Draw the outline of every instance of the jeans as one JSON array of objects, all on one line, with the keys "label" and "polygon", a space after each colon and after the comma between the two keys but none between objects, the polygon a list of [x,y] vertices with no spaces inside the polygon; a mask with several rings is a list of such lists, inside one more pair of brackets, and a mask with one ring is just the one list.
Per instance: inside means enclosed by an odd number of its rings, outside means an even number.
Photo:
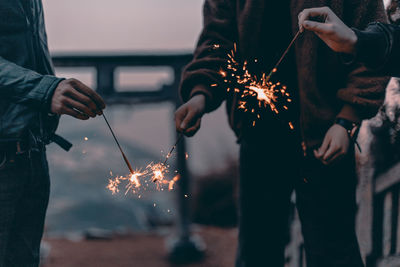
[{"label": "jeans", "polygon": [[43,233],[45,216],[49,198],[49,193],[50,183],[46,156],[44,151],[34,151],[28,152],[18,155],[11,153],[0,151],[0,259],[0,267],[35,267],[39,266],[40,256],[40,244]]},{"label": "jeans", "polygon": [[306,253],[307,267],[359,267],[363,266],[355,231],[356,198],[355,193],[357,183],[355,169],[354,154],[350,152],[345,158],[331,166],[325,166],[312,156],[305,158],[302,154],[299,141],[286,135],[265,136],[242,141],[240,155],[239,229],[239,241],[236,267],[284,267],[284,249],[287,242],[289,227],[290,199],[294,189],[296,193],[296,203],[302,226],[302,231]]}]

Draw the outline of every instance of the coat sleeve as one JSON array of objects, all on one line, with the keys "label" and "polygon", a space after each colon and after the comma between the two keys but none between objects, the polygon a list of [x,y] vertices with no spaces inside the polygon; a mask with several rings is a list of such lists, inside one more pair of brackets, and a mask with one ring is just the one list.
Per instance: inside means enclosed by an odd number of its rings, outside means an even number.
[{"label": "coat sleeve", "polygon": [[193,95],[201,93],[205,95],[207,100],[207,112],[217,109],[226,97],[226,92],[220,74],[218,73],[222,66],[226,63],[227,53],[233,46],[233,44],[237,38],[237,28],[235,25],[235,11],[232,0],[205,0],[203,11],[203,28],[196,47],[193,60],[187,65],[183,72],[180,90],[183,101],[188,101]]},{"label": "coat sleeve", "polygon": [[[343,106],[337,117],[343,118],[351,121],[358,122],[375,116],[379,108],[383,103],[385,95],[385,90],[390,77],[381,77],[378,73],[368,69],[360,64],[356,64],[351,67],[348,73],[346,87],[339,89],[337,95],[338,99],[343,103]],[[382,0],[359,0],[361,1],[354,1],[358,3],[354,6],[347,6],[348,9],[346,18],[346,23],[352,27],[360,29],[364,29],[370,22],[386,22],[387,19]]]},{"label": "coat sleeve", "polygon": [[7,60],[0,56],[0,97],[9,101],[17,103],[25,104],[44,111],[48,111],[53,93],[58,84],[62,79],[49,75],[42,75],[34,71],[22,67]]},{"label": "coat sleeve", "polygon": [[396,76],[400,76],[400,26],[381,23],[372,23],[363,31],[355,30],[358,39],[356,47],[356,54],[355,61],[358,61],[362,63],[369,69],[375,70],[386,75]]}]

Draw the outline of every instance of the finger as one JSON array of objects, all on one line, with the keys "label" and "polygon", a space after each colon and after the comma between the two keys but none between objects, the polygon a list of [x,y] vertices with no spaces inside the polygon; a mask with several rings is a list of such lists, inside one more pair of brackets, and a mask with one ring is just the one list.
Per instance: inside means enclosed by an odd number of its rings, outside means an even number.
[{"label": "finger", "polygon": [[199,118],[195,124],[195,125],[189,128],[185,131],[185,135],[189,137],[191,137],[195,135],[199,129],[201,124],[201,119]]},{"label": "finger", "polygon": [[305,9],[300,13],[298,17],[300,25],[301,23],[302,25],[304,21],[314,17],[321,17],[328,18],[331,13],[331,12],[330,8],[326,7],[318,7],[320,8],[315,8]]},{"label": "finger", "polygon": [[65,100],[69,108],[75,109],[82,113],[83,113],[93,118],[96,117],[96,113],[94,112],[89,108],[83,104],[70,98]]},{"label": "finger", "polygon": [[316,154],[316,158],[321,159],[322,159],[322,156],[325,155],[326,152],[329,147],[330,144],[330,140],[331,141],[329,137],[325,137],[323,143],[319,149],[318,149]]},{"label": "finger", "polygon": [[338,147],[333,145],[332,144],[323,156],[323,161],[328,162],[335,154],[340,152],[340,147]]},{"label": "finger", "polygon": [[305,10],[304,10],[298,14],[298,26],[301,33],[302,31],[303,33],[304,29],[303,25],[302,25],[305,19],[304,14]]},{"label": "finger", "polygon": [[339,152],[333,155],[333,157],[332,157],[324,164],[329,165],[337,161],[343,157],[345,155],[339,151]]},{"label": "finger", "polygon": [[305,20],[302,24],[302,26],[306,29],[314,32],[318,34],[323,34],[321,35],[330,34],[332,31],[332,26],[329,24],[323,23],[307,20]]},{"label": "finger", "polygon": [[103,100],[99,94],[98,94],[93,90],[81,82],[77,80],[75,80],[73,84],[75,89],[91,98],[99,109],[103,109],[105,108],[105,104]]},{"label": "finger", "polygon": [[88,120],[89,118],[90,117],[86,115],[70,108],[64,108],[62,113],[68,115],[69,115],[78,119],[83,120]]},{"label": "finger", "polygon": [[85,105],[92,110],[92,112],[96,114],[101,115],[96,105],[89,97],[84,94],[81,93],[75,89],[69,91],[66,95],[79,102]]},{"label": "finger", "polygon": [[183,131],[180,127],[186,115],[188,110],[187,109],[185,106],[181,106],[175,113],[175,119],[176,129],[178,132],[182,132]]},{"label": "finger", "polygon": [[193,126],[196,122],[197,117],[195,112],[189,110],[181,124],[180,127],[183,131],[185,131],[189,128]]}]

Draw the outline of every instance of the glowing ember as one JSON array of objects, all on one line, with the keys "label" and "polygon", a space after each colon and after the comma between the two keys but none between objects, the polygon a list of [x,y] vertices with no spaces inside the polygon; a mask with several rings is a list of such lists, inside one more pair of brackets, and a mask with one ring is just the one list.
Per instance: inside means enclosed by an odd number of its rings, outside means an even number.
[{"label": "glowing ember", "polygon": [[[166,177],[169,172],[170,167],[167,163],[169,158],[173,155],[173,152],[176,148],[178,144],[183,137],[183,134],[180,134],[177,139],[174,145],[169,152],[166,157],[163,163],[153,163],[148,164],[144,170],[138,170],[134,171],[129,164],[129,167],[131,171],[131,174],[127,176],[121,176],[110,179],[107,188],[114,194],[119,192],[119,187],[122,181],[127,181],[126,187],[125,185],[126,190],[125,195],[129,192],[138,193],[143,190],[147,189],[150,185],[155,184],[157,190],[162,191],[168,186],[169,191],[173,189],[180,176],[176,175],[171,181]],[[188,158],[188,154],[186,152],[184,157]],[[139,194],[137,198],[141,198],[141,194]],[[109,175],[113,176],[112,170]],[[175,170],[174,173],[178,173]]]},{"label": "glowing ember", "polygon": [[109,179],[109,183],[107,187],[107,189],[108,189],[113,193],[111,194],[115,194],[119,192],[119,188],[118,188],[121,181],[117,178],[118,179]]},{"label": "glowing ember", "polygon": [[180,179],[180,175],[178,175],[174,177],[169,183],[168,189],[170,190],[170,191],[174,189],[174,186],[176,182]]},{"label": "glowing ember", "polygon": [[[125,195],[131,192],[135,194],[141,192],[145,190],[151,186],[151,184],[155,184],[155,189],[162,191],[167,188],[170,190],[173,190],[174,186],[179,179],[179,175],[177,175],[170,181],[166,176],[169,172],[169,166],[167,166],[162,163],[151,163],[142,171],[138,170],[131,174],[127,176],[119,176],[109,180],[107,187],[113,194],[119,193],[119,188],[122,182],[126,183],[125,188]],[[141,198],[140,193],[137,197]],[[111,176],[112,174],[111,170],[110,172]]]},{"label": "glowing ember", "polygon": [[[234,48],[227,54],[228,58],[226,67],[218,72],[224,80],[228,93],[234,93],[238,95],[237,109],[247,113],[252,114],[249,119],[253,128],[256,124],[256,120],[260,119],[263,110],[268,107],[273,113],[278,114],[289,109],[286,103],[292,102],[290,95],[287,91],[287,87],[278,82],[274,83],[270,81],[271,75],[277,71],[277,67],[273,69],[268,76],[264,72],[259,79],[256,75],[250,73],[247,61],[240,63],[236,58],[236,44],[234,44]],[[293,130],[294,129],[293,124],[289,121],[289,128]],[[211,84],[212,88],[217,85]]]}]

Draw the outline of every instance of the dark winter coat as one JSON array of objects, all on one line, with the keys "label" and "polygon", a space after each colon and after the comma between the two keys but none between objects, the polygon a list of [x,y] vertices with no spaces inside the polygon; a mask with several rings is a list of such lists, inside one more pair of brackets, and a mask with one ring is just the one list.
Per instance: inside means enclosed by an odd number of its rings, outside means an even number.
[{"label": "dark winter coat", "polygon": [[[306,31],[295,43],[295,62],[298,80],[297,86],[300,110],[298,117],[302,138],[307,147],[313,147],[321,143],[327,131],[338,117],[357,122],[374,116],[384,100],[385,90],[389,77],[378,77],[361,65],[344,67],[339,56],[333,52],[314,34]],[[252,0],[206,0],[204,6],[204,26],[196,48],[193,61],[184,69],[181,87],[181,95],[185,102],[192,96],[199,93],[206,95],[207,101],[207,110],[211,111],[220,106],[222,102],[228,98],[222,79],[218,72],[226,61],[225,54],[213,48],[213,44],[218,44],[222,47],[229,49],[237,42],[240,56],[250,61],[263,52],[264,47],[259,45],[260,39],[268,33],[268,28],[261,29],[265,16],[275,16],[280,12],[270,8],[271,4],[278,1]],[[377,21],[385,22],[387,20],[382,1],[370,0],[292,0],[289,8],[291,31],[287,33],[291,38],[298,30],[298,14],[305,8],[328,6],[348,25],[359,28],[365,28],[370,22]],[[237,103],[234,97],[227,100],[227,108],[231,126],[239,137],[243,131],[240,121],[237,117]],[[281,24],[287,21],[285,17],[268,26],[272,29],[279,28]],[[204,85],[196,90],[192,89],[197,85]],[[220,86],[209,86],[216,83]],[[287,30],[283,27],[281,33]]]},{"label": "dark winter coat", "polygon": [[25,140],[30,132],[39,140],[48,143],[58,124],[58,116],[49,116],[51,98],[56,87],[61,80],[55,77],[48,49],[42,4],[40,0],[0,0],[0,125],[0,142],[4,143],[13,140]]}]

